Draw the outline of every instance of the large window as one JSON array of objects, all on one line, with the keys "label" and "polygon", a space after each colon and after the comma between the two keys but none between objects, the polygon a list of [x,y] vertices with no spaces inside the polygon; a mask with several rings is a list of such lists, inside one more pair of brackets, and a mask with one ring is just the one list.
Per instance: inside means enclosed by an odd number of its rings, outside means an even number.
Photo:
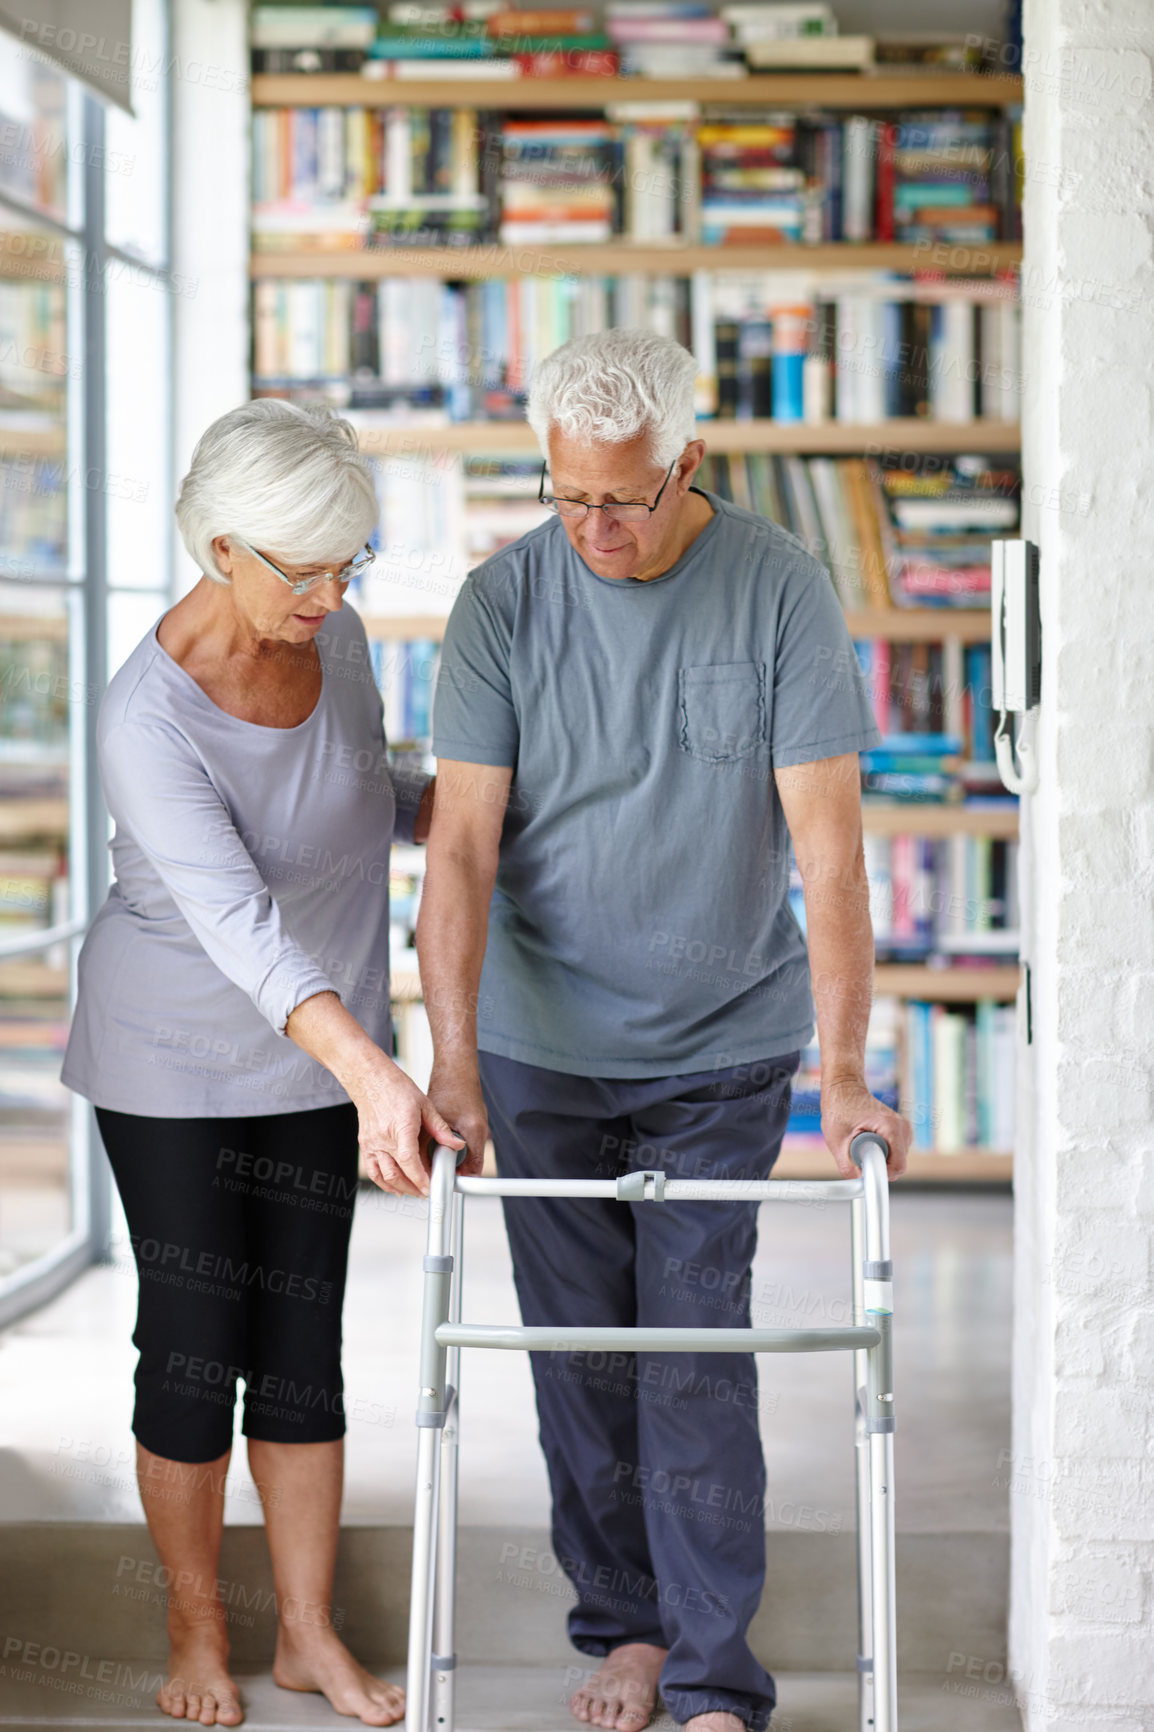
[{"label": "large window", "polygon": [[92,1114],[58,1082],[82,932],[107,889],[107,825],[95,772],[94,728],[106,679],[169,596],[169,344],[172,280],[168,269],[166,0],[133,0],[132,115],[108,108],[14,37],[0,33],[0,1320],[40,1297],[103,1246],[107,1201],[104,1159],[94,1160]]}]

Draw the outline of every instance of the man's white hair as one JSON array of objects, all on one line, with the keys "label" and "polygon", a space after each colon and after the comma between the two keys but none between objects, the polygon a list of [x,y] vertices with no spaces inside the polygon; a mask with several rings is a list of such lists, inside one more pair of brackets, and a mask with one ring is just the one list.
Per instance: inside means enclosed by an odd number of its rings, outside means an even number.
[{"label": "man's white hair", "polygon": [[572,339],[547,356],[533,374],[526,414],[546,456],[550,432],[556,427],[567,437],[594,442],[622,443],[647,431],[654,463],[667,469],[686,444],[696,436],[694,412],[695,357],[671,338],[637,328],[619,328]]},{"label": "man's white hair", "polygon": [[187,552],[206,576],[222,584],[230,581],[217,566],[211,543],[215,537],[233,534],[261,550],[274,549],[295,565],[351,556],[367,541],[379,517],[371,463],[357,450],[356,433],[349,423],[323,407],[302,406],[277,399],[263,399],[245,404],[217,419],[198,440],[174,510]]}]

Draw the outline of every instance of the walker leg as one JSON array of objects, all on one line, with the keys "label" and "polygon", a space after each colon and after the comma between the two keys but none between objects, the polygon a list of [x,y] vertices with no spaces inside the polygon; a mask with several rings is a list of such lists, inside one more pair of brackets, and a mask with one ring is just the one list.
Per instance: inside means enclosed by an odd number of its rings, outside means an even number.
[{"label": "walker leg", "polygon": [[[871,1509],[870,1486],[869,1436],[866,1425],[867,1350],[860,1349],[853,1352],[854,1422],[858,1604],[858,1637],[857,1660],[859,1691],[859,1732],[875,1732],[874,1666],[870,1514]],[[854,1323],[865,1325],[863,1201],[855,1197],[851,1202],[851,1249]]]},{"label": "walker leg", "polygon": [[872,1674],[875,1732],[897,1732],[896,1602],[895,1577],[894,1450],[895,1411],[892,1349],[893,1289],[890,1253],[888,1179],[883,1151],[874,1142],[864,1148],[862,1158],[865,1253],[861,1266],[866,1321],[879,1329],[880,1341],[866,1351],[867,1370],[863,1422],[867,1436],[869,1525],[870,1605],[872,1632]]},{"label": "walker leg", "polygon": [[[447,1381],[446,1420],[441,1434],[440,1483],[437,1517],[436,1577],[434,1597],[432,1672],[432,1732],[453,1732],[455,1721],[456,1654],[455,1649],[455,1603],[457,1536],[460,1348],[453,1347],[447,1351],[446,1374]],[[450,1239],[454,1264],[449,1311],[450,1321],[460,1322],[461,1302],[464,1197],[453,1196]]]},{"label": "walker leg", "polygon": [[456,1162],[456,1152],[442,1147],[435,1152],[428,1207],[428,1229],[424,1271],[420,1353],[420,1387],[416,1421],[419,1431],[414,1524],[406,1696],[406,1732],[429,1732],[430,1688],[435,1570],[434,1550],[441,1458],[441,1433],[446,1425],[446,1350],[436,1342],[436,1329],[449,1318],[452,1260],[448,1247]]}]

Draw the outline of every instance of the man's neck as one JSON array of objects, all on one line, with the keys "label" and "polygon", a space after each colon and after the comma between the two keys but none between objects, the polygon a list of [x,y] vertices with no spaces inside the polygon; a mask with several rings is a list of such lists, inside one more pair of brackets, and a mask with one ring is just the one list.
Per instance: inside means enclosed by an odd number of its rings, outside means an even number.
[{"label": "man's neck", "polygon": [[664,575],[680,561],[714,515],[712,506],[704,493],[690,488],[677,524],[677,535],[672,551],[663,554],[660,567],[633,575],[636,581],[649,581]]}]

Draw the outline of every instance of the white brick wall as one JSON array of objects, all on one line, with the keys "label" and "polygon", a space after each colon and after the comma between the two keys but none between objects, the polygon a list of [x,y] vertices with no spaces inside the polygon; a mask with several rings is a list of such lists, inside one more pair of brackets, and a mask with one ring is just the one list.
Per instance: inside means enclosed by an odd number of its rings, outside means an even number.
[{"label": "white brick wall", "polygon": [[1032,966],[1033,1044],[1022,1049],[1017,1187],[1011,1663],[1029,1732],[1154,1732],[1154,1296],[1151,1291],[1154,1226],[1154,172],[1154,4],[1149,0],[1026,0],[1025,532],[1040,544],[1043,599],[1043,701],[1038,739],[1041,783],[1023,818],[1024,955]]}]

